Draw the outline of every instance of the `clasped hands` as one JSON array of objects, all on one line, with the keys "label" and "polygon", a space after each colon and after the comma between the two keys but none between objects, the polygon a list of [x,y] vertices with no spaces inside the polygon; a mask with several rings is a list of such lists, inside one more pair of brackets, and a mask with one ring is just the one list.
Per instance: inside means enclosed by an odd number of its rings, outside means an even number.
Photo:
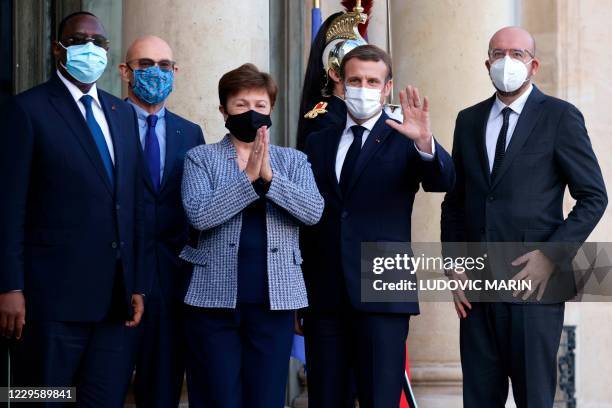
[{"label": "clasped hands", "polygon": [[267,183],[271,182],[273,175],[270,163],[269,150],[269,131],[266,126],[262,126],[257,131],[245,169],[246,174],[250,182],[253,182],[260,178],[264,180]]}]

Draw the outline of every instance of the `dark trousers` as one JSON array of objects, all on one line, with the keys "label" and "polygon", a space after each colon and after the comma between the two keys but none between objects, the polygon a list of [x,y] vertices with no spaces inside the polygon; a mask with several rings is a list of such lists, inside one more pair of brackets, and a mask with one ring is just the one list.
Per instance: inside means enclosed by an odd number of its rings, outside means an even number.
[{"label": "dark trousers", "polygon": [[165,299],[162,295],[159,286],[159,282],[156,278],[153,283],[151,293],[147,294],[145,312],[140,325],[129,332],[129,339],[132,358],[131,363],[127,370],[131,374],[135,364],[134,392],[137,407],[160,407],[169,408],[178,406],[185,373],[184,352],[185,347],[182,323],[182,303]]},{"label": "dark trousers", "polygon": [[[124,369],[126,362],[130,357],[127,339],[127,331],[132,329],[125,327],[125,321],[128,317],[124,286],[121,272],[118,268],[109,309],[106,318],[99,322],[74,322],[29,320],[24,328],[22,339],[18,341],[11,341],[10,365],[13,386],[76,387],[76,404],[67,402],[66,407],[122,407],[128,387],[130,377]],[[44,407],[49,406],[56,407],[61,404],[49,403],[18,404],[22,406]]]},{"label": "dark trousers", "polygon": [[563,325],[564,311],[564,303],[543,305],[502,303],[473,303],[467,317],[460,322],[460,345],[463,376],[463,399],[465,408],[504,408],[507,399],[510,377],[515,401],[518,408],[552,408],[556,389],[557,355]]},{"label": "dark trousers", "polygon": [[[22,339],[14,343],[11,355],[11,364],[14,386],[76,387],[76,404],[69,403],[65,406],[90,407],[122,407],[129,382],[129,376],[123,374],[122,368],[128,356],[126,344],[126,328],[122,322],[77,323],[59,322],[43,322],[29,321],[24,330]],[[49,406],[55,407],[59,404],[45,403],[33,403],[34,407]]]},{"label": "dark trousers", "polygon": [[354,372],[357,394],[361,408],[397,408],[400,400],[405,368],[405,344],[409,328],[409,314],[386,314],[364,313],[352,310],[343,312],[325,313],[309,312],[305,314],[304,325],[308,380],[309,406],[317,408],[334,408],[352,406],[351,393],[351,373]]},{"label": "dark trousers", "polygon": [[240,408],[244,407],[263,408],[283,408],[294,327],[293,311],[270,311],[267,306],[261,305],[239,304],[236,309],[210,309],[185,306],[184,325],[187,344],[187,381],[190,408]]}]

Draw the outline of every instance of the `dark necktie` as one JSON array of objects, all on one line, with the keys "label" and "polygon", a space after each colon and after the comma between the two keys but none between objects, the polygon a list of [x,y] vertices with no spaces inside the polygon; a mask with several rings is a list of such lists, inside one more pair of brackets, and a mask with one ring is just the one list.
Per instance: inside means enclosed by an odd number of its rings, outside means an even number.
[{"label": "dark necktie", "polygon": [[507,134],[509,126],[509,118],[512,111],[510,107],[506,107],[502,110],[503,118],[503,124],[498,137],[495,152],[493,167],[491,173],[491,181],[495,180],[495,178],[502,164],[505,155],[506,147]]},{"label": "dark necktie", "polygon": [[148,126],[145,141],[144,153],[152,183],[155,190],[158,191],[160,184],[160,151],[159,142],[155,131],[155,127],[158,119],[157,115],[149,115],[146,120]]},{"label": "dark necktie", "polygon": [[350,127],[354,137],[354,138],[348,150],[342,166],[339,183],[342,194],[345,195],[351,180],[354,168],[362,147],[362,137],[366,128],[358,125],[355,125]]},{"label": "dark necktie", "polygon": [[114,184],[113,165],[108,146],[104,137],[102,130],[99,125],[94,116],[92,108],[93,97],[89,95],[83,95],[80,99],[85,108],[86,116],[86,121],[94,140],[111,184],[112,185]]}]

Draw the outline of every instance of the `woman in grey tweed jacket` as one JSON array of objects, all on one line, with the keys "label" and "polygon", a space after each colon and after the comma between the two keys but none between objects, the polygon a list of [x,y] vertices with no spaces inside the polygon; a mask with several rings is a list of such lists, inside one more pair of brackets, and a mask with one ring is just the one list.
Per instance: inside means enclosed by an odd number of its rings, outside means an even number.
[{"label": "woman in grey tweed jacket", "polygon": [[186,154],[182,192],[184,209],[192,226],[200,232],[197,248],[186,246],[180,257],[195,265],[184,301],[186,305],[184,324],[187,343],[187,374],[190,407],[282,407],[294,324],[294,310],[308,306],[302,273],[298,234],[300,224],[312,225],[319,221],[324,205],[305,155],[293,149],[269,145],[270,115],[277,89],[271,77],[251,64],[246,64],[223,75],[219,83],[220,109],[230,133],[217,143],[196,147]]}]

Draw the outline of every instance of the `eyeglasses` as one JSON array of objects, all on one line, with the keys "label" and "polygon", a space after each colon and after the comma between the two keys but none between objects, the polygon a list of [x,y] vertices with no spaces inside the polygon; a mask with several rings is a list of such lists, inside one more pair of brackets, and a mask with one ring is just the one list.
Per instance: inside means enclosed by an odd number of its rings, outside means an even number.
[{"label": "eyeglasses", "polygon": [[501,59],[508,55],[512,58],[524,61],[528,58],[526,57],[534,58],[533,54],[529,50],[525,49],[493,49],[488,52],[490,60],[495,61]]},{"label": "eyeglasses", "polygon": [[175,61],[170,60],[166,60],[154,61],[153,59],[145,58],[133,60],[126,62],[126,65],[132,70],[136,69],[140,69],[144,70],[157,65],[162,71],[170,71],[174,69],[175,65]]},{"label": "eyeglasses", "polygon": [[91,36],[84,34],[80,33],[76,33],[71,36],[59,42],[66,47],[74,45],[81,45],[91,42],[95,45],[105,49],[109,49],[110,42],[107,38],[102,35],[95,35]]}]

